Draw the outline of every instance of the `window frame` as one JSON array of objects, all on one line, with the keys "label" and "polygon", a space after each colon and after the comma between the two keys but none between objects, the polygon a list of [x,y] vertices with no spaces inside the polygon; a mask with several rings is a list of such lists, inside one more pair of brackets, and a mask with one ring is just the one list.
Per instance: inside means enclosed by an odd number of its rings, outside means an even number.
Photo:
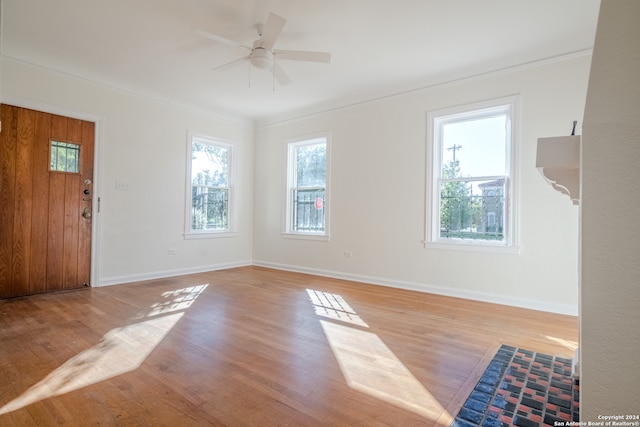
[{"label": "window frame", "polygon": [[[427,180],[425,236],[424,244],[425,248],[461,250],[520,254],[519,203],[519,171],[517,166],[519,162],[519,96],[515,95],[433,111],[427,112]],[[476,239],[463,239],[441,238],[440,233],[440,186],[443,151],[442,129],[446,123],[461,122],[485,118],[495,117],[497,113],[505,113],[507,118],[506,155],[505,164],[504,241],[495,241]]]},{"label": "window frame", "polygon": [[[197,133],[188,132],[187,143],[186,172],[186,189],[184,239],[195,239],[229,237],[237,236],[235,214],[235,193],[234,182],[235,160],[235,144],[220,139]],[[226,188],[228,193],[227,214],[228,221],[227,227],[223,229],[205,230],[198,230],[192,229],[192,207],[193,201],[192,194],[192,166],[193,144],[197,142],[227,149],[228,157],[227,184]]]},{"label": "window frame", "polygon": [[[285,212],[283,224],[283,237],[289,238],[326,241],[330,240],[330,204],[331,172],[331,135],[329,131],[290,139],[286,141],[286,161],[287,169],[285,191]],[[295,188],[301,187],[294,187],[297,175],[295,151],[297,147],[308,145],[315,145],[324,141],[326,153],[325,167],[324,204],[324,232],[302,231],[294,230],[293,223],[292,205],[293,201],[292,192]],[[307,188],[322,188],[317,186]]]}]

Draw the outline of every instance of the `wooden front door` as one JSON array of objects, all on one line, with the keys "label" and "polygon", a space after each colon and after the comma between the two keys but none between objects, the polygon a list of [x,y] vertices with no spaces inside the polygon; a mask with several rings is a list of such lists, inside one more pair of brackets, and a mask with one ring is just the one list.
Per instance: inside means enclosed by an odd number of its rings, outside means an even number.
[{"label": "wooden front door", "polygon": [[94,139],[94,123],[2,104],[1,109],[0,156],[0,298],[34,294],[89,286],[91,274],[91,247]]}]

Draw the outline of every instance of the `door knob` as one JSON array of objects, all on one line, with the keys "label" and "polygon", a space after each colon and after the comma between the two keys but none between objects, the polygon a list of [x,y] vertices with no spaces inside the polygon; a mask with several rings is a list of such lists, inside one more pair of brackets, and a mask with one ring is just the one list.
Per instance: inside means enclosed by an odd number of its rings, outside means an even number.
[{"label": "door knob", "polygon": [[92,218],[91,217],[91,212],[89,208],[85,208],[82,213],[82,216],[86,219]]}]

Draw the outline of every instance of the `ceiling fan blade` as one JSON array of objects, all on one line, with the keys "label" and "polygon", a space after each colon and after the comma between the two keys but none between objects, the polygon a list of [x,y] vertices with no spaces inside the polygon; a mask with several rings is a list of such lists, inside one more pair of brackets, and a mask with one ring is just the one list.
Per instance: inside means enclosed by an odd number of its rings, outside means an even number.
[{"label": "ceiling fan blade", "polygon": [[245,60],[249,59],[249,55],[242,57],[232,61],[213,68],[212,67],[212,71],[223,71]]},{"label": "ceiling fan blade", "polygon": [[198,29],[193,29],[193,31],[203,37],[226,45],[244,47],[244,48],[251,49],[251,48],[240,43],[208,32]]},{"label": "ceiling fan blade", "polygon": [[285,85],[291,83],[291,79],[289,77],[282,68],[278,64],[274,62],[272,70],[272,72],[275,78],[281,85]]},{"label": "ceiling fan blade", "polygon": [[304,61],[325,63],[329,63],[331,59],[331,54],[326,52],[299,51],[291,50],[274,50],[273,52],[277,59],[282,60],[295,60]]},{"label": "ceiling fan blade", "polygon": [[263,28],[261,36],[257,43],[256,47],[261,47],[266,49],[271,50],[284,26],[286,22],[286,19],[275,14],[270,12],[268,16],[267,20]]}]

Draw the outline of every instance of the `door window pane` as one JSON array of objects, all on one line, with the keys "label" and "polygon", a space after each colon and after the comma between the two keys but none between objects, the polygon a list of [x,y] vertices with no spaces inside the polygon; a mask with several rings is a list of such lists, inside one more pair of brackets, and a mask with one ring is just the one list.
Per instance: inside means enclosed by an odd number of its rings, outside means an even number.
[{"label": "door window pane", "polygon": [[50,161],[50,170],[52,171],[74,173],[79,173],[80,151],[80,145],[76,144],[56,141],[51,140]]}]

